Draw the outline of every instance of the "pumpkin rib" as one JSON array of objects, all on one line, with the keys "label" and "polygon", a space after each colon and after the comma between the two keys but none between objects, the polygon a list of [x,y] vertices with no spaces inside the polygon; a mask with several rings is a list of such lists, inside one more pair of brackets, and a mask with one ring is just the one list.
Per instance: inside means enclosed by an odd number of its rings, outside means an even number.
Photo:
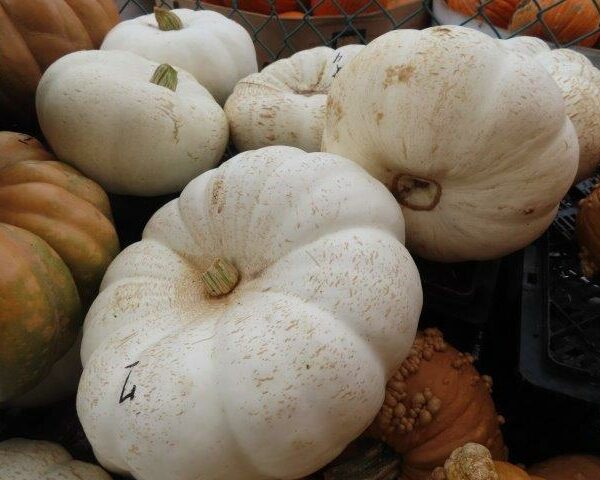
[{"label": "pumpkin rib", "polygon": [[54,160],[42,161],[32,159],[18,162],[0,171],[0,187],[22,185],[28,183],[34,183],[51,184],[68,192],[85,201],[98,210],[112,223],[112,216],[109,198],[97,183],[83,176],[74,168],[66,164]]},{"label": "pumpkin rib", "polygon": [[[118,12],[112,1],[98,0],[90,5],[89,2],[81,2],[81,0],[64,0],[67,5],[78,19],[89,38],[93,48],[98,49],[103,41],[105,32],[110,30],[111,26],[115,24],[119,21]],[[99,20],[103,20],[101,26]],[[106,22],[103,21],[106,18]]]},{"label": "pumpkin rib", "polygon": [[85,301],[91,301],[95,289],[93,285],[98,285],[100,281],[98,274],[104,271],[118,251],[118,244],[115,240],[114,228],[109,220],[99,214],[91,204],[82,201],[77,197],[52,185],[40,183],[31,183],[0,188],[0,220],[25,229],[41,237],[55,249],[70,269]]}]

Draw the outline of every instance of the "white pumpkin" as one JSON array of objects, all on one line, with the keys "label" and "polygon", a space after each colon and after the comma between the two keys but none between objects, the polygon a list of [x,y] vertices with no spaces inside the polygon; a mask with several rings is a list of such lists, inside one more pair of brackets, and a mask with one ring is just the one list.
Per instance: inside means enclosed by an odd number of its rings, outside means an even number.
[{"label": "white pumpkin", "polygon": [[326,47],[318,47],[296,53],[290,57],[277,61],[266,67],[259,73],[248,76],[239,82],[225,105],[225,111],[230,124],[232,139],[239,152],[274,145],[289,145],[311,152],[319,151],[324,124],[327,93],[334,78],[343,66],[365,47],[361,45],[347,45],[336,50]]},{"label": "white pumpkin", "polygon": [[39,123],[44,134],[58,158],[74,166],[99,183],[111,193],[150,196],[179,191],[195,176],[215,166],[223,155],[228,139],[228,126],[224,112],[207,90],[186,72],[155,63],[129,52],[115,51],[81,51],[62,57],[45,72],[38,86],[36,100]]},{"label": "white pumpkin", "polygon": [[600,162],[600,71],[583,55],[571,49],[561,49],[551,50],[545,42],[540,39],[532,37],[516,37],[507,41],[507,45],[516,50],[533,57],[543,65],[551,75],[562,92],[566,107],[566,112],[573,123],[577,132],[580,150],[578,171],[575,179],[576,183],[589,177],[593,174]]},{"label": "white pumpkin", "polygon": [[336,78],[329,93],[323,150],[345,156],[359,163],[391,189],[401,204],[407,226],[407,247],[420,256],[439,261],[485,260],[499,257],[526,246],[543,232],[553,219],[560,201],[572,182],[577,168],[578,144],[575,129],[566,114],[561,92],[552,78],[539,63],[506,47],[502,40],[495,40],[475,30],[453,25],[421,30],[399,30],[387,33],[372,42],[347,65]]},{"label": "white pumpkin", "polygon": [[62,446],[49,442],[16,438],[0,442],[0,479],[5,480],[111,480],[111,477],[98,466],[74,460],[71,456]]},{"label": "white pumpkin", "polygon": [[159,63],[166,63],[180,67],[193,75],[214,97],[222,105],[231,93],[237,81],[258,70],[255,47],[249,34],[241,25],[219,13],[206,10],[195,11],[187,9],[166,10],[156,8],[154,14],[145,15],[119,23],[107,35],[101,47],[102,50],[124,50],[132,52]]},{"label": "white pumpkin", "polygon": [[138,480],[295,479],[313,472],[334,458],[369,425],[383,403],[386,380],[407,354],[414,338],[423,298],[418,272],[403,243],[404,225],[400,208],[387,189],[354,163],[334,155],[304,152],[290,147],[270,147],[240,154],[191,182],[177,199],[162,207],[147,224],[142,240],[123,251],[107,270],[100,293],[85,319],[82,355],[84,370],[78,391],[77,412],[99,461],[110,470],[135,476]]}]

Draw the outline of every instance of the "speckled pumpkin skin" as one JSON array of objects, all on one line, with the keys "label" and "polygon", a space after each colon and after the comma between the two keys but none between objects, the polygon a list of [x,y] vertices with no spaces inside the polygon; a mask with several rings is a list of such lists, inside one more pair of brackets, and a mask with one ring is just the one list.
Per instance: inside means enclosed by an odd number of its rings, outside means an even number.
[{"label": "speckled pumpkin skin", "polygon": [[0,223],[0,263],[2,270],[0,277],[0,401],[5,401],[30,389],[47,374],[53,363],[65,353],[74,341],[82,318],[79,297],[72,277],[66,265],[47,243],[37,236],[23,229]]},{"label": "speckled pumpkin skin", "polygon": [[112,222],[108,198],[99,186],[68,166],[58,161],[36,140],[29,136],[10,132],[0,132],[0,263],[2,269],[0,283],[0,402],[10,400],[32,388],[47,374],[52,365],[64,355],[76,338],[83,316],[83,309],[93,300],[104,272],[119,249],[117,236]]},{"label": "speckled pumpkin skin", "polygon": [[490,392],[492,379],[480,375],[472,364],[474,360],[470,355],[461,353],[445,342],[440,330],[428,329],[418,334],[410,354],[387,384],[385,402],[367,433],[386,442],[403,456],[403,480],[426,480],[436,467],[440,467],[454,450],[470,442],[479,443],[489,448],[495,460],[505,460],[506,452],[499,426],[504,421],[497,414]]}]

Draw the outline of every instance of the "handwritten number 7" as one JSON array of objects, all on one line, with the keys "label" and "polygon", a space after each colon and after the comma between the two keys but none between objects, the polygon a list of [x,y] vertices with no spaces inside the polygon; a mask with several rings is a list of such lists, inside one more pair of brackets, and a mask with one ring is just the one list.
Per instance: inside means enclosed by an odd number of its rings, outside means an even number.
[{"label": "handwritten number 7", "polygon": [[130,401],[134,399],[136,389],[136,385],[133,385],[131,389],[126,396],[125,393],[127,387],[128,381],[132,372],[133,367],[139,364],[139,361],[124,367],[130,371],[127,376],[120,395],[119,404],[122,404],[125,400],[129,399]]}]

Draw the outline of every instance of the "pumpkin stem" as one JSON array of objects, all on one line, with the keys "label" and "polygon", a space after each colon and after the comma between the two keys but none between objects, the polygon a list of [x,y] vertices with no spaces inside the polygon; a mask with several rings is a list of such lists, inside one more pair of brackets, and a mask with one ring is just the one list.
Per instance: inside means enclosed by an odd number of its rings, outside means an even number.
[{"label": "pumpkin stem", "polygon": [[180,30],[183,28],[183,24],[180,18],[173,12],[167,9],[162,8],[158,7],[154,7],[154,14],[160,30],[163,31]]},{"label": "pumpkin stem", "polygon": [[236,268],[229,261],[219,258],[217,258],[212,264],[207,271],[202,274],[201,278],[207,293],[213,297],[223,296],[231,292],[237,284],[239,280],[239,274]]},{"label": "pumpkin stem", "polygon": [[413,210],[422,211],[428,211],[434,209],[440,201],[442,192],[442,188],[440,184],[434,180],[421,178],[408,175],[400,174],[395,178],[392,188],[392,192],[400,204]]},{"label": "pumpkin stem", "polygon": [[178,76],[177,72],[173,67],[168,64],[161,64],[157,68],[152,76],[150,81],[155,84],[161,86],[165,87],[175,92],[177,87],[178,81]]}]

